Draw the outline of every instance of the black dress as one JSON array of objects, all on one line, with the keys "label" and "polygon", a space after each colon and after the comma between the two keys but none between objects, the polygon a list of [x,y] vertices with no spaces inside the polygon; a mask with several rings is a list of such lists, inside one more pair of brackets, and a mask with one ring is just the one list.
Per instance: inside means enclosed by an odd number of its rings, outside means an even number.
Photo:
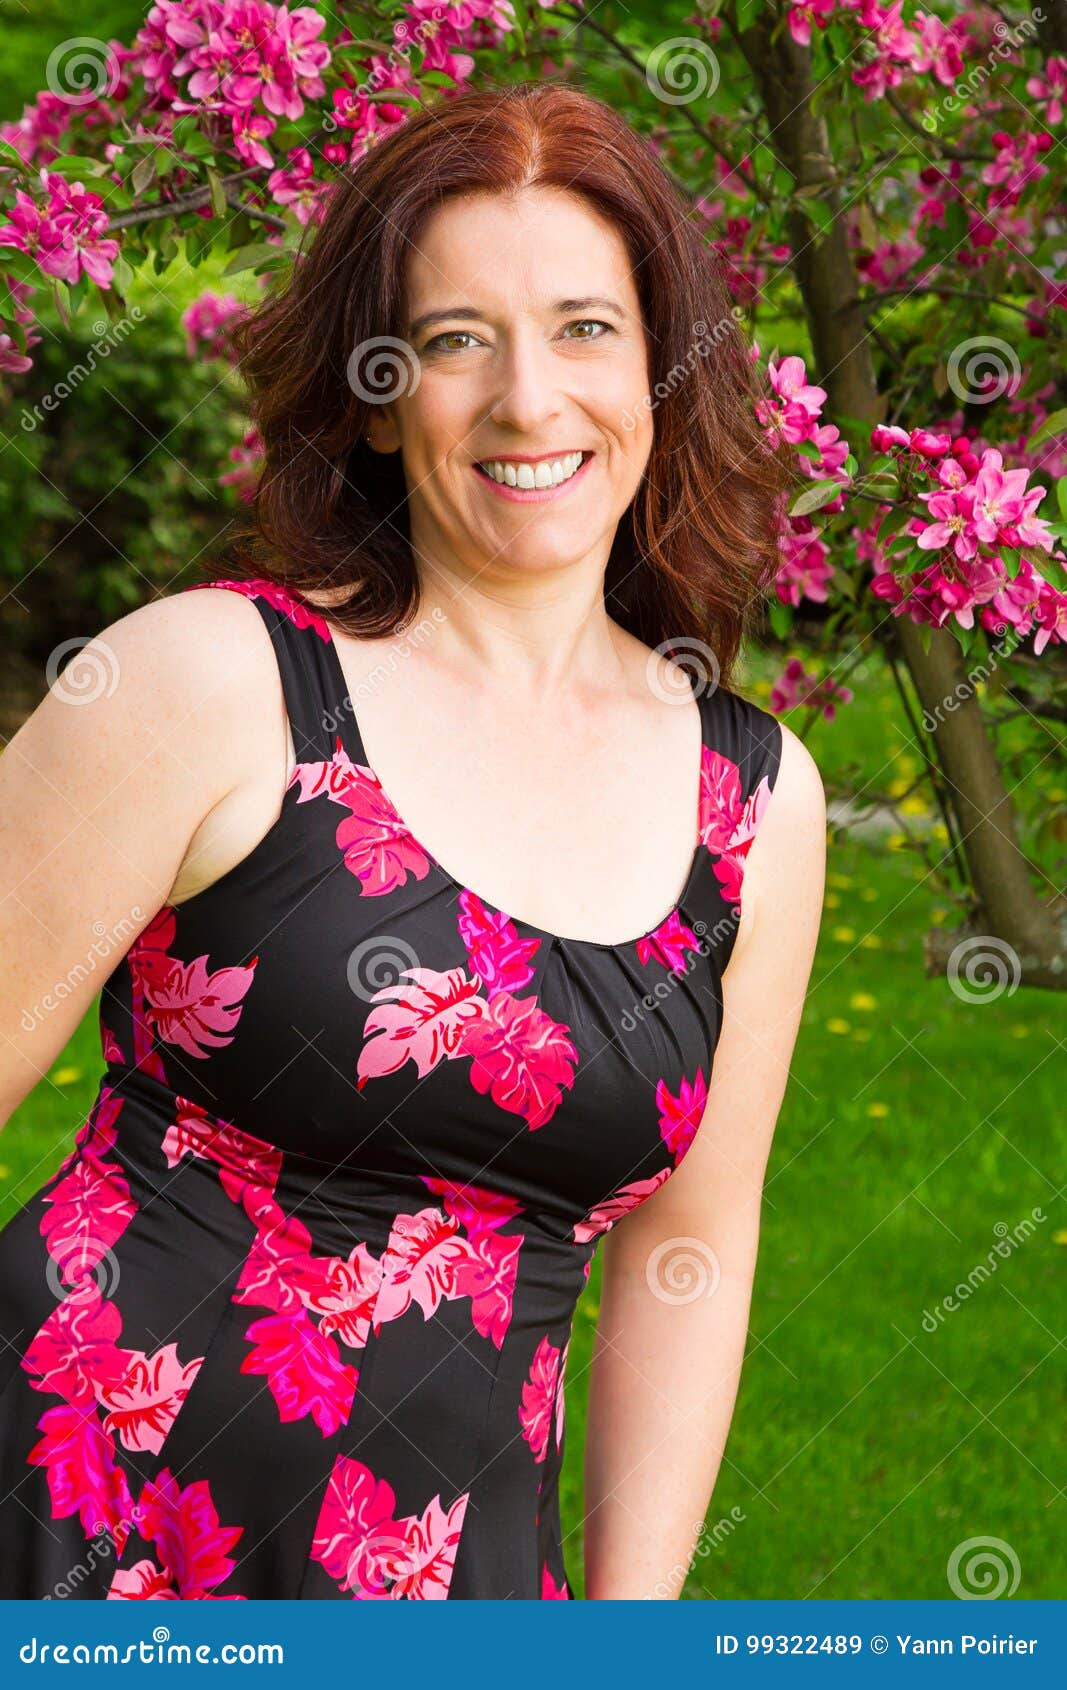
[{"label": "black dress", "polygon": [[64,1163],[0,1233],[0,1597],[406,1599],[569,1598],[557,1494],[565,1429],[563,1381],[574,1309],[600,1238],[665,1181],[686,1153],[702,1115],[722,1013],[721,977],[736,935],[744,861],[778,774],[782,732],[776,718],[729,690],[699,691],[703,739],[699,837],[679,905],[653,931],[618,944],[572,940],[509,917],[448,875],[407,829],[368,764],[329,626],[308,602],[265,582],[214,582],[252,597],[274,640],[298,760],[277,820],[245,859],[182,905],[161,907],[108,979],[100,1000],[104,1071],[95,1103]]}]

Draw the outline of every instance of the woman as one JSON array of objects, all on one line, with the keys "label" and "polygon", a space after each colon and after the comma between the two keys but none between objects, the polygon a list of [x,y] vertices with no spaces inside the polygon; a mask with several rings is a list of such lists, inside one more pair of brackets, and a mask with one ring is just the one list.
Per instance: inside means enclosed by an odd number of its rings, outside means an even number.
[{"label": "woman", "polygon": [[237,331],[266,457],[247,565],[119,619],[85,650],[107,673],[90,702],[63,674],[0,762],[5,837],[3,1119],[55,1061],[101,984],[82,959],[91,933],[117,934],[102,995],[103,1083],[72,1153],[0,1236],[0,1595],[134,1598],[569,1598],[558,1496],[571,1315],[601,1244],[604,1288],[589,1393],[584,1549],[589,1599],[676,1595],[713,1488],[739,1378],[756,1250],[761,1182],[806,988],[820,909],[825,819],[819,774],[796,736],[728,686],[746,623],[774,569],[776,507],[785,471],[753,417],[754,372],[711,257],[649,149],[612,110],[571,89],[527,86],[445,100],[378,145],[336,193],[290,283]]}]

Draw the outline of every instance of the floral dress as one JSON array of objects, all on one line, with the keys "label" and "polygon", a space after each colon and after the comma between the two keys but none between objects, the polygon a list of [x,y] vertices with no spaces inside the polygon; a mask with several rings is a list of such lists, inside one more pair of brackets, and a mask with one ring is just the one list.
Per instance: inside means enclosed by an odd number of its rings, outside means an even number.
[{"label": "floral dress", "polygon": [[656,928],[620,944],[573,940],[511,917],[453,879],[410,832],[369,765],[329,625],[308,602],[268,581],[213,581],[254,601],[274,642],[297,759],[278,817],[252,851],[211,886],[155,914],[105,983],[101,999],[103,1074],[92,1109],[64,1163],[0,1232],[0,1597],[156,1599],[569,1599],[558,1490],[565,1439],[564,1382],[573,1315],[601,1238],[656,1191],[685,1157],[703,1115],[722,1018],[721,980],[737,933],[745,862],[778,776],[782,733],[776,718],[728,689],[698,690],[703,742],[698,836],[681,900]]}]

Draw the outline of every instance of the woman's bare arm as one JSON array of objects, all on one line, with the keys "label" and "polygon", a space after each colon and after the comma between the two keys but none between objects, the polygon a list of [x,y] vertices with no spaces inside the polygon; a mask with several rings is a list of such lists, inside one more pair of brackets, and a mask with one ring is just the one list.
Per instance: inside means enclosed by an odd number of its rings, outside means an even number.
[{"label": "woman's bare arm", "polygon": [[[220,589],[175,595],[140,608],[105,628],[77,654],[0,757],[0,1127],[52,1065],[121,956],[168,898],[195,837],[203,841],[213,816],[227,817],[221,848],[238,861],[266,830],[272,774],[275,814],[284,788],[285,716],[275,658],[259,613],[246,598]],[[275,721],[265,726],[265,706],[273,687]],[[217,878],[228,864],[222,858],[208,878]]]},{"label": "woman's bare arm", "polygon": [[[825,799],[817,768],[799,738],[784,728],[783,758],[771,803],[747,858],[740,930],[723,983],[724,1017],[705,1114],[686,1158],[659,1190],[609,1232],[602,1243],[602,1295],[590,1381],[586,1458],[585,1570],[587,1599],[677,1598],[713,1491],[731,1420],[745,1347],[765,1169],[787,1079],[816,942],[822,903],[825,861]],[[711,1294],[690,1295],[704,1275]]]}]

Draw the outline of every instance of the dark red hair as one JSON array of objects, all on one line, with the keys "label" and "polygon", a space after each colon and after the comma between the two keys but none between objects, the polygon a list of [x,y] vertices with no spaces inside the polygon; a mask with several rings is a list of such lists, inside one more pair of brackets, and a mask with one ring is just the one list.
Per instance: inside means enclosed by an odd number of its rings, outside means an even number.
[{"label": "dark red hair", "polygon": [[780,500],[790,477],[781,450],[771,446],[752,409],[765,388],[751,361],[715,252],[699,233],[688,206],[641,136],[610,105],[565,84],[524,84],[461,93],[414,114],[341,176],[285,282],[230,331],[266,457],[249,524],[233,538],[234,573],[265,576],[301,593],[343,589],[327,614],[337,627],[362,637],[388,635],[417,610],[417,575],[410,545],[401,453],[376,455],[363,439],[374,398],[352,390],[347,363],[354,349],[398,333],[407,258],[429,216],[450,196],[512,193],[528,187],[562,190],[580,197],[619,231],[628,252],[646,331],[654,437],[644,477],[617,529],[605,576],[605,599],[612,618],[650,646],[707,644],[726,686],[751,618],[776,570]]}]

